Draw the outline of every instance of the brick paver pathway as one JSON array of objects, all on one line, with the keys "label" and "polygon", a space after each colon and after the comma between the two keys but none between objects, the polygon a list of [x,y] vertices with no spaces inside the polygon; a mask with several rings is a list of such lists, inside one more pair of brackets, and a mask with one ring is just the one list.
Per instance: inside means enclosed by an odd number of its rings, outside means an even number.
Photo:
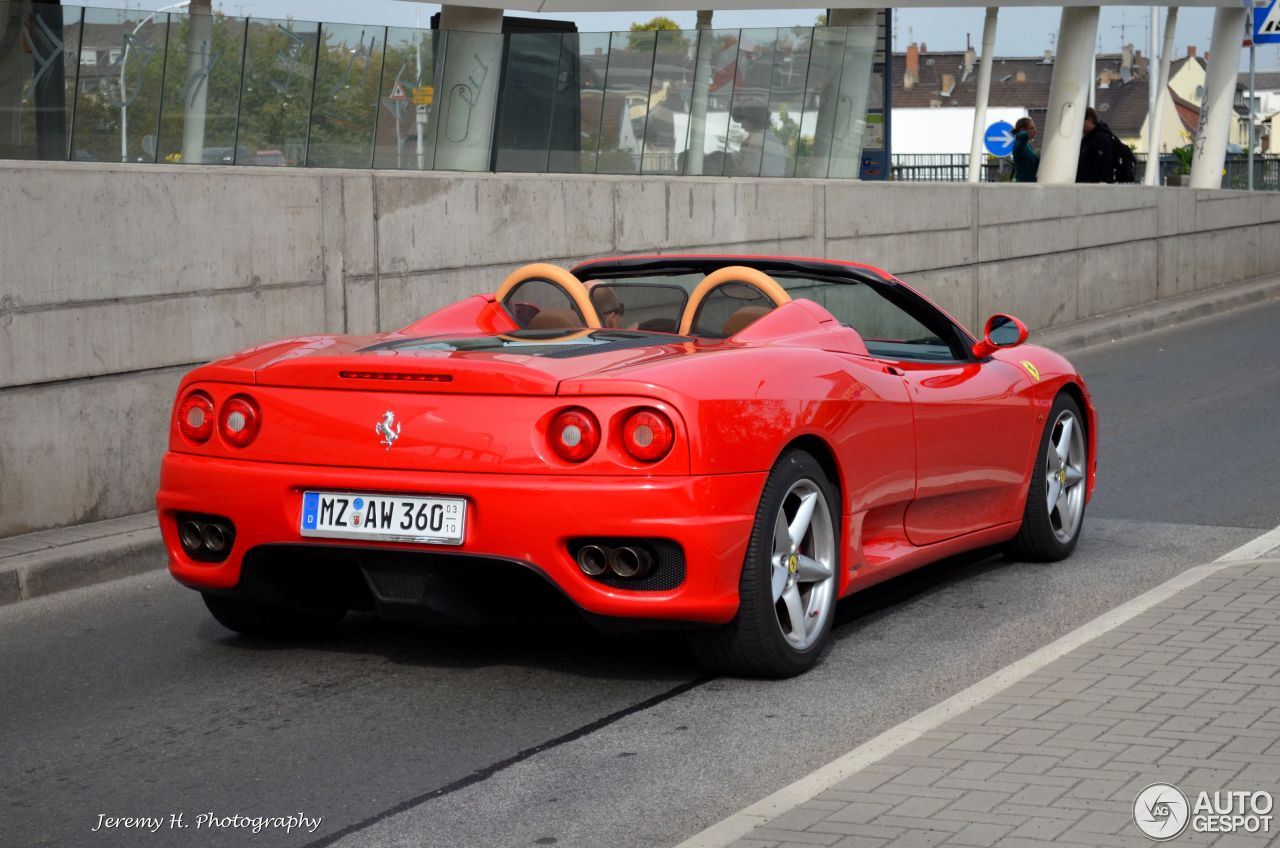
[{"label": "brick paver pathway", "polygon": [[[1156,781],[1177,785],[1194,804],[1199,791],[1267,790],[1280,801],[1280,560],[1229,566],[1073,651],[734,843],[734,848],[790,848],[815,845],[860,848],[920,846],[1089,846],[1151,846],[1131,819],[1137,792]],[[1280,805],[1268,835],[1184,833],[1168,845],[1280,846]]]}]

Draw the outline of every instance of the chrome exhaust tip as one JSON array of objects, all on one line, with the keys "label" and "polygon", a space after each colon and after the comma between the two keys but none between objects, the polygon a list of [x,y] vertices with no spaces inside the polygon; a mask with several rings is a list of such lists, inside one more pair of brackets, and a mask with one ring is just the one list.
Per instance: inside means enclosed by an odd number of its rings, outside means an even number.
[{"label": "chrome exhaust tip", "polygon": [[623,578],[639,578],[648,574],[652,567],[652,557],[646,549],[631,547],[621,547],[614,550],[609,560],[609,565],[614,574]]},{"label": "chrome exhaust tip", "polygon": [[599,545],[590,544],[582,546],[577,555],[577,561],[582,572],[589,576],[595,577],[604,574],[609,568],[611,553]]},{"label": "chrome exhaust tip", "polygon": [[180,541],[184,549],[189,553],[193,553],[200,550],[204,544],[204,538],[201,526],[195,521],[188,520],[180,523],[179,528]]},{"label": "chrome exhaust tip", "polygon": [[204,526],[202,537],[203,545],[210,553],[221,553],[227,548],[227,534],[224,528],[214,522]]}]

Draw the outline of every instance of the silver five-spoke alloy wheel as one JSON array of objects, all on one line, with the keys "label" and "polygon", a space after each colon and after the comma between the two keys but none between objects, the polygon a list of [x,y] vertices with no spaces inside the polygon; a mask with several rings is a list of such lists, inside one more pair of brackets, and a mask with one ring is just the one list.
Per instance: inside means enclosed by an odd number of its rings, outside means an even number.
[{"label": "silver five-spoke alloy wheel", "polygon": [[1076,534],[1084,512],[1086,454],[1083,428],[1072,410],[1062,410],[1052,425],[1049,448],[1045,453],[1045,494],[1050,524],[1057,539],[1064,543],[1070,542]]},{"label": "silver five-spoke alloy wheel", "polygon": [[825,631],[826,620],[833,612],[835,591],[835,528],[827,500],[816,484],[807,478],[793,484],[783,497],[775,519],[771,557],[771,587],[777,621],[785,640],[796,650],[807,650]]}]

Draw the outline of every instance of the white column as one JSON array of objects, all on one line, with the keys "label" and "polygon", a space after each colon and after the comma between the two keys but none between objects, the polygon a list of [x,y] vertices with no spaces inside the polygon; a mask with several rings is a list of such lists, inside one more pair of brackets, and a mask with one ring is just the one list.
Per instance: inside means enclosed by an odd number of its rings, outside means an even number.
[{"label": "white column", "polygon": [[998,7],[987,7],[985,17],[982,44],[982,49],[977,86],[975,110],[969,165],[968,182],[975,183],[980,182],[983,147],[983,136],[987,121],[987,110],[997,25]]},{"label": "white column", "polygon": [[434,168],[438,170],[484,171],[489,169],[500,78],[503,42],[501,34],[503,10],[443,5],[441,11],[440,29],[444,32],[442,80],[434,99],[436,125],[432,133],[435,146]]},{"label": "white column", "polygon": [[830,15],[829,24],[847,28],[838,96],[831,105],[834,110],[834,133],[831,141],[829,166],[827,176],[831,178],[859,179],[862,143],[866,122],[866,112],[878,30],[876,9],[832,9]]},{"label": "white column", "polygon": [[1040,163],[1037,178],[1041,184],[1068,184],[1074,182],[1078,166],[1084,114],[1088,100],[1099,16],[1099,6],[1084,7],[1064,7],[1061,17],[1056,61],[1052,80]]},{"label": "white column", "polygon": [[1220,188],[1229,133],[1235,117],[1234,100],[1246,13],[1239,5],[1232,7],[1217,7],[1215,15],[1200,126],[1195,143],[1190,185],[1194,188]]},{"label": "white column", "polygon": [[706,133],[706,117],[708,109],[709,90],[712,79],[711,54],[714,50],[711,31],[713,10],[699,10],[697,14],[695,51],[696,59],[690,110],[690,133],[686,151],[684,174],[702,175],[705,155]]},{"label": "white column", "polygon": [[187,83],[182,90],[188,92],[184,108],[182,155],[182,163],[200,164],[203,158],[208,88],[208,74],[212,53],[213,20],[210,0],[194,0],[188,8],[189,30],[187,44]]},{"label": "white column", "polygon": [[1150,156],[1147,169],[1144,175],[1144,184],[1150,186],[1157,185],[1159,173],[1158,160],[1164,117],[1164,105],[1169,96],[1168,89],[1174,37],[1178,15],[1178,7],[1169,7],[1166,16],[1164,38],[1159,60],[1157,91],[1154,108],[1148,116],[1149,147],[1154,151]]}]

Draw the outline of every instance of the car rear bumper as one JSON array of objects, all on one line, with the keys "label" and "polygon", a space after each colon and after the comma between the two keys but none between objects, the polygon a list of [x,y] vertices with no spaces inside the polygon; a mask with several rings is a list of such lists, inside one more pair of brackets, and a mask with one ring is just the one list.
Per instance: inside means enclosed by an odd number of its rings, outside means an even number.
[{"label": "car rear bumper", "polygon": [[[241,581],[243,564],[249,551],[277,545],[415,552],[437,569],[442,562],[464,563],[476,557],[527,565],[543,575],[580,609],[596,616],[723,624],[737,611],[739,577],[766,472],[704,476],[634,477],[480,474],[375,470],[236,461],[169,452],[163,460],[157,508],[172,575],[183,584],[196,589],[235,592]],[[457,546],[307,538],[299,534],[303,491],[326,490],[462,496],[468,503],[464,542]],[[610,587],[582,573],[569,551],[570,540],[599,537],[670,539],[683,549],[684,580],[672,590],[640,591]],[[234,542],[227,559],[216,563],[194,561],[179,541],[177,514],[182,512],[221,516],[235,524]]]}]

